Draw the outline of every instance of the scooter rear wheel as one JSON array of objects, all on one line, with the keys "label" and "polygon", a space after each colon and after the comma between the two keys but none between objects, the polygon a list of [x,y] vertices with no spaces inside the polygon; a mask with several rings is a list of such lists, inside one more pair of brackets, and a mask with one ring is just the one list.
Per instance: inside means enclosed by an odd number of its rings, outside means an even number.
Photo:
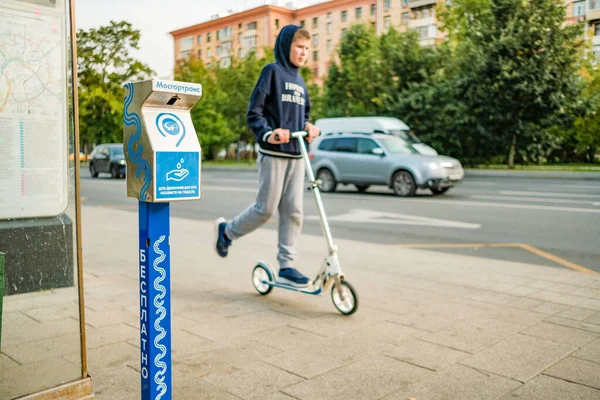
[{"label": "scooter rear wheel", "polygon": [[347,281],[343,280],[339,282],[342,295],[340,295],[340,291],[338,289],[338,283],[333,283],[331,291],[331,297],[334,305],[339,312],[345,315],[351,315],[357,310],[359,302],[357,293],[352,286]]},{"label": "scooter rear wheel", "polygon": [[267,283],[272,282],[273,278],[271,273],[268,269],[261,265],[256,265],[253,270],[252,277],[252,282],[256,290],[262,295],[266,295],[272,290],[272,286]]}]

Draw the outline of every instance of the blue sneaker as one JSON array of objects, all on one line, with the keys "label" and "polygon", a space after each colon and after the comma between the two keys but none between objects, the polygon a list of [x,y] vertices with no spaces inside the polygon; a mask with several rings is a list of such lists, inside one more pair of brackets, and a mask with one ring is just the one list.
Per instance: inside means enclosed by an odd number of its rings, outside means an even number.
[{"label": "blue sneaker", "polygon": [[225,232],[226,222],[224,218],[220,217],[215,222],[215,233],[216,231],[215,247],[216,251],[219,256],[225,258],[228,254],[228,249],[231,245],[232,241],[225,236]]},{"label": "blue sneaker", "polygon": [[307,277],[303,275],[297,270],[293,268],[287,268],[283,269],[280,269],[278,274],[279,278],[278,281],[294,285],[308,285],[310,281]]}]

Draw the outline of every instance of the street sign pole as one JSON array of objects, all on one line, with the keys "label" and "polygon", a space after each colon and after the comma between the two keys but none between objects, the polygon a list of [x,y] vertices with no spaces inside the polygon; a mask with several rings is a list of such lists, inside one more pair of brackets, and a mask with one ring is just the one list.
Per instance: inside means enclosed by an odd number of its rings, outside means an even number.
[{"label": "street sign pole", "polygon": [[171,327],[170,286],[170,247],[169,243],[170,233],[170,203],[152,203],[139,201],[139,267],[140,289],[140,343],[141,365],[141,400],[172,400]]}]

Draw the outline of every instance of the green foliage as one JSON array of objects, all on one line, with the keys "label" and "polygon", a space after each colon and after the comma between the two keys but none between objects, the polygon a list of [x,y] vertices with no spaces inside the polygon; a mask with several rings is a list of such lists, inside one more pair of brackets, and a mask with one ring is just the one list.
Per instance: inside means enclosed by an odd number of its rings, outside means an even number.
[{"label": "green foliage", "polygon": [[[565,156],[559,152],[570,142],[575,142],[579,151],[597,146],[599,130],[594,121],[600,102],[597,95],[599,82],[591,79],[583,83],[577,74],[581,59],[580,26],[565,25],[565,6],[561,0],[456,0],[448,6],[438,5],[437,14],[449,39],[436,46],[421,46],[415,31],[397,32],[392,28],[378,38],[370,27],[353,26],[338,47],[339,62],[332,63],[323,92],[323,115],[330,116],[380,115],[397,117],[408,123],[415,133],[442,153],[458,157],[466,164],[476,164],[501,159],[513,166],[514,162],[541,163],[557,161]],[[582,113],[582,91],[587,105]]]},{"label": "green foliage", "polygon": [[89,150],[94,144],[113,142],[121,143],[123,132],[123,91],[122,86],[125,82],[146,79],[153,73],[150,68],[130,55],[131,51],[139,48],[140,33],[132,27],[130,23],[123,21],[119,22],[111,21],[110,25],[88,30],[78,30],[77,35],[78,59],[80,140],[82,147],[87,146]]}]

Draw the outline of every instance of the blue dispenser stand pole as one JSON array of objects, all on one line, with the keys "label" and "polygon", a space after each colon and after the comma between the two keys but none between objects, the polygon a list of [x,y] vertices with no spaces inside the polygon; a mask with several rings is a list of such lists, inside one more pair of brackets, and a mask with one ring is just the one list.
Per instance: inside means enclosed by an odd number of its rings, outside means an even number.
[{"label": "blue dispenser stand pole", "polygon": [[170,203],[152,203],[139,201],[139,267],[140,289],[140,329],[141,379],[141,400],[172,400],[171,331],[170,282],[170,215]]}]

